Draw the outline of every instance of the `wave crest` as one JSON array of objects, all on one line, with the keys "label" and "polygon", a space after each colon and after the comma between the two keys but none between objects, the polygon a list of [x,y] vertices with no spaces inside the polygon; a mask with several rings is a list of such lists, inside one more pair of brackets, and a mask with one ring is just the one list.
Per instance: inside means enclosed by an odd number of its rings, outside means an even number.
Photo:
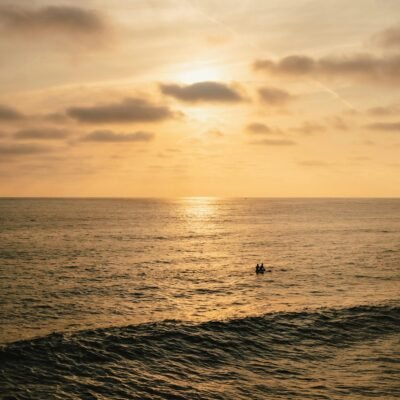
[{"label": "wave crest", "polygon": [[[245,379],[246,374],[270,373],[270,378],[280,379],[288,375],[295,379],[303,379],[310,374],[308,363],[324,362],[336,351],[365,343],[375,338],[398,332],[400,327],[400,308],[396,306],[361,306],[343,309],[277,313],[224,321],[212,321],[199,324],[170,321],[81,331],[73,334],[57,333],[30,340],[21,341],[2,346],[0,353],[1,376],[0,382],[6,394],[18,393],[23,397],[35,388],[35,393],[43,395],[35,385],[41,381],[40,388],[50,393],[60,389],[62,397],[68,398],[69,393],[98,393],[104,390],[103,396],[116,395],[119,390],[127,392],[121,398],[230,398],[207,395],[204,391],[207,383],[217,390],[219,384]],[[114,382],[114,386],[104,386],[106,381]],[[231,397],[241,398],[236,391]],[[185,393],[180,397],[176,393]]]}]

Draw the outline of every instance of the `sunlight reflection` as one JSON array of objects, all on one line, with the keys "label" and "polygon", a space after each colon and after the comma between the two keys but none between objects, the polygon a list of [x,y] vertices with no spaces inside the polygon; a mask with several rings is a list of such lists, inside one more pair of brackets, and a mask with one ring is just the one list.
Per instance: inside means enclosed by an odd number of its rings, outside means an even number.
[{"label": "sunlight reflection", "polygon": [[218,197],[187,197],[189,198],[184,198],[182,204],[185,209],[185,213],[188,218],[206,218],[211,217],[216,214],[218,206]]}]

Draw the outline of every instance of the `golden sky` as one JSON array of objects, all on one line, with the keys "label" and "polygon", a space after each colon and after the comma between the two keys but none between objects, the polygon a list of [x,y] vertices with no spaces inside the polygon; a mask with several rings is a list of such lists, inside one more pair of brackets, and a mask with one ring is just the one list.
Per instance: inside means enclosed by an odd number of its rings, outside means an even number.
[{"label": "golden sky", "polygon": [[398,197],[400,193],[400,2],[395,0],[176,0],[0,0],[0,196],[79,196],[148,197],[203,196],[260,197]]}]

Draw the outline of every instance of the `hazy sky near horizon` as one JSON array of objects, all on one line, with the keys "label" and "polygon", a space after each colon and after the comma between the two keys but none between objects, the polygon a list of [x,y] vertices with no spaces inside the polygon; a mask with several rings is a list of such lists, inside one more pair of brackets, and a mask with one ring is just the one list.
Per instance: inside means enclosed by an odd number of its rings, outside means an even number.
[{"label": "hazy sky near horizon", "polygon": [[400,192],[400,0],[243,0],[236,3],[226,0],[13,0],[0,0],[0,196],[266,196],[379,196],[398,197]]}]

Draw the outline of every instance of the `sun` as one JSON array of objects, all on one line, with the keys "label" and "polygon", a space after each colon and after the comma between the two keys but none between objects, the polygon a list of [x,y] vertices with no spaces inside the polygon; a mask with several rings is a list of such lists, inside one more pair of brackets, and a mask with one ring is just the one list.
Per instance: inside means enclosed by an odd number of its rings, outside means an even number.
[{"label": "sun", "polygon": [[178,74],[178,80],[185,84],[191,84],[199,82],[212,81],[216,81],[220,80],[222,75],[220,70],[213,66],[207,66],[203,67],[194,67],[190,69],[189,68],[185,70]]}]

